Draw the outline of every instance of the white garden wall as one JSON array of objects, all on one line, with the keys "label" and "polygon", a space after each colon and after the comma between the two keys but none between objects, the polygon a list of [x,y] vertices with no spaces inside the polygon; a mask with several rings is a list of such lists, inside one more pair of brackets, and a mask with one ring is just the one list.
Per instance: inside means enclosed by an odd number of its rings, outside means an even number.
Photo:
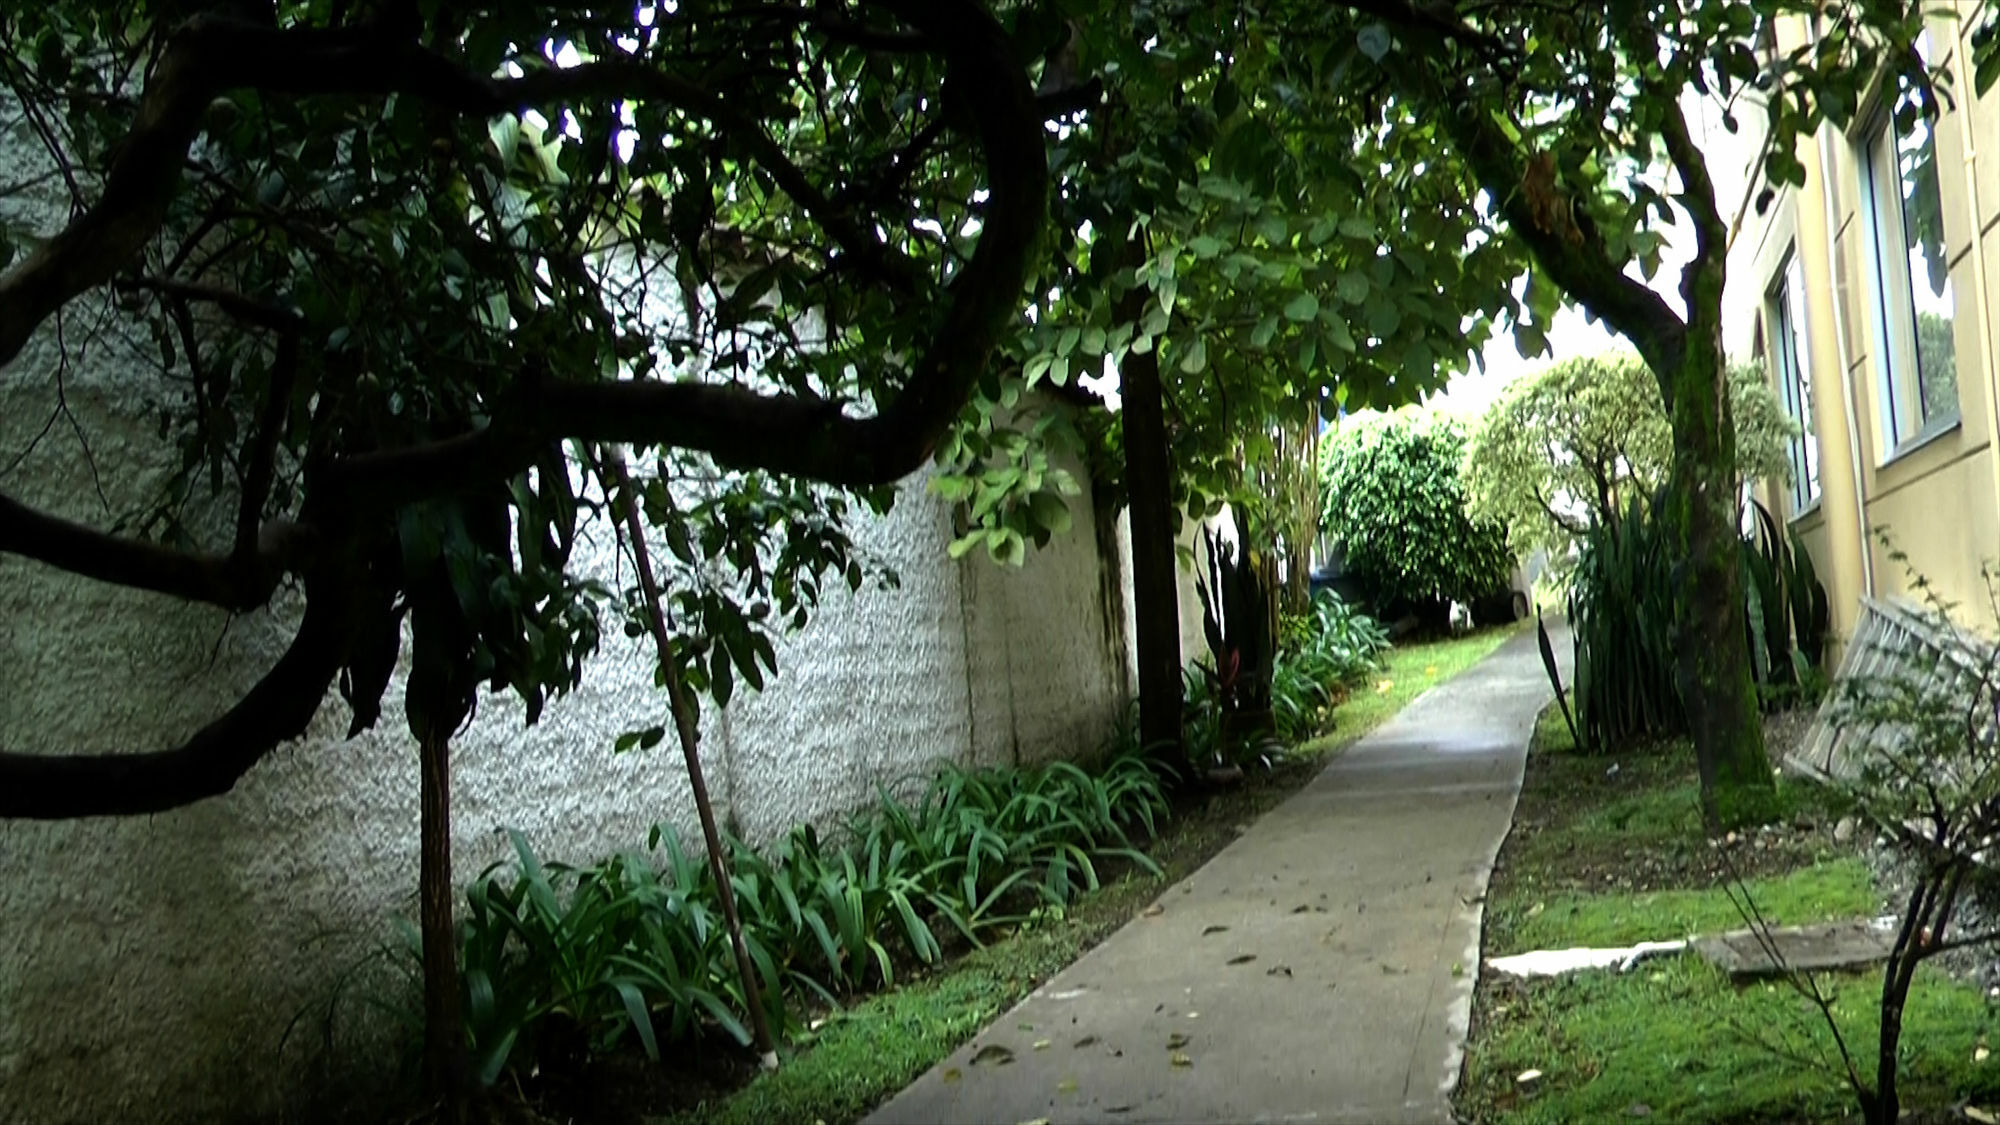
[{"label": "white garden wall", "polygon": [[[416,759],[398,706],[388,706],[376,731],[345,741],[346,707],[330,697],[311,736],[278,752],[225,797],[145,819],[0,824],[0,1122],[211,1121],[275,1110],[312,1052],[303,1035],[281,1061],[277,1046],[292,1018],[325,994],[339,972],[389,936],[389,917],[409,910],[417,860]],[[1087,497],[1077,500],[1076,530],[1007,572],[978,557],[950,562],[948,508],[911,482],[889,518],[863,523],[859,540],[900,570],[901,590],[834,596],[808,628],[782,647],[775,686],[708,717],[704,756],[715,798],[747,837],[764,841],[805,820],[827,821],[872,799],[873,787],[948,760],[985,764],[1082,755],[1101,745],[1126,701],[1123,615],[1111,601]],[[111,750],[169,745],[215,714],[274,660],[289,636],[284,611],[238,618],[81,581],[20,560],[0,557],[0,746],[10,750]],[[547,856],[582,861],[640,842],[656,820],[696,835],[680,757],[671,740],[648,754],[612,755],[617,733],[664,717],[647,652],[611,628],[583,686],[526,730],[511,697],[489,696],[455,748],[456,871],[464,879],[504,854],[500,828],[522,828]],[[67,392],[120,512],[143,494],[158,453],[117,384],[83,379]],[[108,525],[76,436],[59,427],[0,486],[12,495],[70,517]],[[43,355],[0,372],[0,452],[27,446],[50,404]],[[599,528],[595,541],[601,566],[610,542]]]},{"label": "white garden wall", "polygon": [[[417,864],[417,772],[396,683],[377,729],[346,741],[347,708],[330,696],[308,736],[268,757],[228,795],[153,817],[52,823],[0,822],[0,1125],[270,1120],[321,1084],[318,1010],[348,968],[391,939],[390,917],[412,913]],[[930,769],[939,758],[981,764],[1085,755],[1100,745],[1129,701],[1129,546],[1117,520],[1100,522],[1087,497],[1073,499],[1074,529],[1009,572],[978,556],[950,562],[951,511],[913,480],[888,518],[862,521],[856,539],[900,571],[901,590],[832,596],[809,628],[780,647],[781,674],[771,690],[706,715],[704,757],[713,794],[739,832],[761,842],[807,820],[828,821],[870,800],[876,784]],[[0,554],[0,750],[52,752],[111,751],[173,746],[234,701],[283,651],[296,605],[238,617],[90,582]],[[697,836],[682,765],[672,739],[650,753],[613,756],[615,735],[665,718],[646,650],[611,627],[583,685],[527,730],[511,697],[482,696],[479,716],[455,744],[455,861],[462,880],[505,854],[500,828],[521,828],[547,857],[585,861],[640,843],[656,821]],[[140,507],[161,483],[167,461],[148,402],[162,387],[118,340],[116,310],[80,301],[70,312],[110,327],[93,338],[73,320],[67,361],[47,333],[0,373],[0,492],[99,528]],[[0,220],[60,216],[59,200],[27,193],[0,199]],[[611,567],[610,536],[596,528],[582,553],[603,571]],[[0,136],[0,182],[14,182],[21,166]],[[380,1053],[359,1056],[365,1073],[388,1064]]]}]

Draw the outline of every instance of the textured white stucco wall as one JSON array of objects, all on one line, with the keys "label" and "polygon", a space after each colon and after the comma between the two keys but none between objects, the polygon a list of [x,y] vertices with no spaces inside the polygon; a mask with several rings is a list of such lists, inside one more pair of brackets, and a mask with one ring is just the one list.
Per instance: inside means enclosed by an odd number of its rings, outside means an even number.
[{"label": "textured white stucco wall", "polygon": [[[345,741],[346,707],[330,696],[308,736],[268,757],[226,796],[150,818],[0,824],[0,1124],[212,1122],[267,1118],[309,1091],[316,1025],[309,1019],[280,1053],[288,1024],[326,996],[344,971],[390,938],[389,917],[412,912],[417,866],[416,765],[395,683],[377,729]],[[888,518],[861,521],[856,541],[900,570],[901,591],[832,594],[811,626],[780,646],[781,674],[771,691],[705,714],[704,759],[716,797],[747,837],[762,841],[803,820],[830,820],[872,798],[874,784],[928,769],[936,759],[1000,762],[1089,753],[1125,704],[1123,630],[1108,616],[1103,561],[1087,496],[1074,501],[1075,529],[1008,573],[979,557],[950,562],[951,511],[912,481]],[[292,606],[237,617],[80,580],[0,555],[0,747],[10,751],[105,751],[172,746],[228,705],[277,658],[290,636]],[[646,651],[611,627],[582,687],[525,730],[512,697],[482,696],[479,716],[454,745],[455,863],[462,880],[505,854],[500,828],[522,828],[547,857],[585,861],[637,843],[662,819],[696,837],[681,761],[671,739],[649,754],[612,755],[616,734],[663,718]],[[48,332],[0,374],[0,491],[47,510],[105,528],[158,488],[167,461],[146,402],[161,389],[107,334],[72,356],[61,382],[71,416],[53,416],[61,358]],[[0,200],[0,219],[46,218],[55,200],[27,195]],[[609,570],[610,537],[597,528],[583,557]]]},{"label": "textured white stucco wall", "polygon": [[[271,756],[226,797],[144,819],[0,826],[0,1122],[208,1121],[270,1110],[300,1080],[277,1046],[290,1019],[323,995],[339,972],[388,936],[388,917],[407,910],[416,875],[416,770],[395,684],[377,730],[343,741],[346,708],[330,697],[310,737]],[[1103,741],[1124,702],[1120,630],[1105,625],[1099,560],[1085,500],[1074,532],[1033,555],[1025,569],[1004,572],[982,558],[948,561],[949,511],[914,482],[888,518],[863,522],[858,541],[899,568],[900,591],[833,594],[814,623],[780,647],[781,675],[771,690],[707,715],[704,759],[714,794],[745,836],[763,841],[804,820],[827,821],[870,800],[874,785],[927,770],[937,758],[989,764],[1088,753]],[[170,745],[217,712],[274,660],[289,637],[286,613],[226,616],[73,579],[21,560],[0,558],[0,745],[10,750],[103,750]],[[680,757],[670,741],[648,754],[612,755],[617,733],[664,717],[647,652],[612,629],[583,686],[526,730],[512,697],[486,696],[472,728],[455,742],[456,871],[465,879],[504,854],[501,827],[522,828],[547,856],[583,861],[635,843],[660,819],[696,836]],[[114,511],[142,494],[155,451],[119,392],[72,386],[69,395],[108,479],[135,481],[112,497]],[[74,435],[54,430],[0,487],[66,516],[106,523]],[[0,450],[20,450],[48,397],[32,364],[0,372]]]}]

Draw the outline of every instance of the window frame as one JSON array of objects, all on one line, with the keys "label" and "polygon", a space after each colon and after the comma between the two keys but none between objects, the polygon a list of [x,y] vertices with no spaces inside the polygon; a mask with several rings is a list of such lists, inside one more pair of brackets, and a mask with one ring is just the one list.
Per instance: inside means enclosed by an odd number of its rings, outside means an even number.
[{"label": "window frame", "polygon": [[1806,317],[1804,278],[1797,246],[1789,247],[1766,288],[1764,309],[1770,344],[1765,357],[1774,377],[1775,387],[1784,413],[1799,427],[1800,433],[1787,439],[1787,459],[1793,473],[1787,493],[1790,520],[1795,520],[1818,510],[1823,494],[1821,458],[1812,408],[1811,346]]},{"label": "window frame", "polygon": [[[1866,242],[1863,264],[1874,354],[1878,468],[1961,426],[1964,405],[1955,392],[1951,409],[1926,416],[1918,337],[1919,322],[1904,205],[1906,187],[1892,105],[1884,105],[1870,116],[1854,150],[1860,190],[1857,209]],[[1930,123],[1929,145],[1936,146],[1935,122]],[[1946,285],[1950,289],[1956,318],[1956,293],[1947,275]]]}]

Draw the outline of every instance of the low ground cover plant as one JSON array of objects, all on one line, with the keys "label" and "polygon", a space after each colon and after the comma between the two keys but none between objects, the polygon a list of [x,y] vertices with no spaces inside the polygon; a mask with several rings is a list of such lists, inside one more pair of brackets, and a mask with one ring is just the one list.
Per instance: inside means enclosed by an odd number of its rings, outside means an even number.
[{"label": "low ground cover plant", "polygon": [[[775,1026],[796,1033],[807,1004],[836,1005],[843,997],[896,983],[900,971],[940,961],[951,944],[976,944],[1100,886],[1106,864],[1158,872],[1143,849],[1169,811],[1160,764],[1120,752],[1092,771],[1064,761],[1018,768],[941,767],[931,776],[880,789],[878,804],[853,817],[831,840],[805,825],[763,851],[730,839],[730,872],[745,935]],[[709,867],[687,853],[670,826],[655,827],[645,845],[584,868],[543,861],[523,834],[510,833],[514,858],[491,866],[467,888],[459,949],[473,1059],[482,1083],[491,1084],[509,1071],[563,1070],[635,1042],[656,1060],[667,1043],[692,1043],[715,1033],[748,1044],[747,1009]]]},{"label": "low ground cover plant", "polygon": [[1308,613],[1284,620],[1273,675],[1272,704],[1278,736],[1286,742],[1297,742],[1323,732],[1332,708],[1349,690],[1373,677],[1390,647],[1386,631],[1375,619],[1356,609],[1328,590],[1315,594]]}]

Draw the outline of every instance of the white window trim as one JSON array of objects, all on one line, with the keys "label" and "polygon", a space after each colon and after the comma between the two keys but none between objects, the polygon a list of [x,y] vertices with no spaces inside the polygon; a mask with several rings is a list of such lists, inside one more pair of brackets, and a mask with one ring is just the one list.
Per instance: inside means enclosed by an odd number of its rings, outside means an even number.
[{"label": "white window trim", "polygon": [[[1864,280],[1874,373],[1877,468],[1883,467],[1961,426],[1963,406],[1956,402],[1952,410],[1924,419],[1917,336],[1917,316],[1902,204],[1903,188],[1893,110],[1885,105],[1869,116],[1854,148],[1858,177],[1857,211],[1862,224]],[[1884,192],[1879,173],[1885,168],[1892,170],[1893,189]]]},{"label": "white window trim", "polygon": [[1767,360],[1772,364],[1778,396],[1784,413],[1800,427],[1801,433],[1787,440],[1787,457],[1794,475],[1788,491],[1789,520],[1795,520],[1818,509],[1823,492],[1819,470],[1821,462],[1816,423],[1809,405],[1812,373],[1810,346],[1806,323],[1794,323],[1794,314],[1804,312],[1803,273],[1795,246],[1788,248],[1765,290],[1765,312],[1772,346],[1767,349]]}]

